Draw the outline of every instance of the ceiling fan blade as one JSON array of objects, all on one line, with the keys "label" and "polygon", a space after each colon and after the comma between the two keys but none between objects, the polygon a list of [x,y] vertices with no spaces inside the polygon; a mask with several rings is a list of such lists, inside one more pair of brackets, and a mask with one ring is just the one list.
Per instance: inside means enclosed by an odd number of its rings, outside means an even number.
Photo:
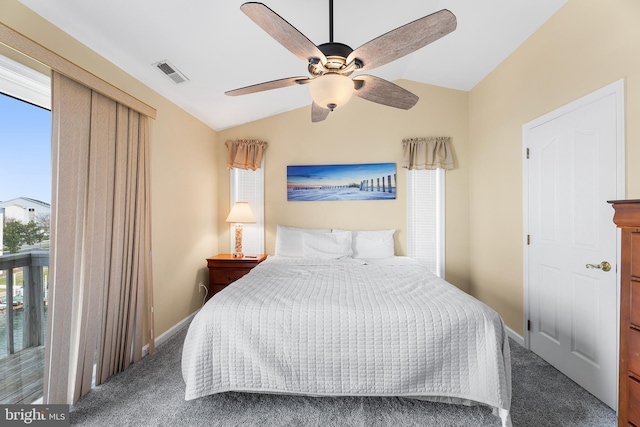
[{"label": "ceiling fan blade", "polygon": [[314,102],[312,104],[312,122],[319,122],[325,120],[331,110],[320,106]]},{"label": "ceiling fan blade", "polygon": [[308,62],[313,58],[317,59],[322,64],[326,63],[326,57],[318,48],[318,47],[299,31],[279,15],[262,3],[254,2],[249,2],[241,5],[240,9],[251,19],[274,39],[294,54],[306,62]]},{"label": "ceiling fan blade", "polygon": [[402,57],[417,50],[454,31],[457,26],[457,18],[449,10],[443,9],[388,32],[364,44],[353,51],[347,58],[347,63],[357,59],[364,65],[359,70],[369,70],[380,66]]},{"label": "ceiling fan blade", "polygon": [[384,105],[407,110],[413,107],[417,102],[420,97],[395,84],[383,79],[370,75],[361,75],[353,78],[355,90],[354,94],[364,99]]},{"label": "ceiling fan blade", "polygon": [[226,95],[231,96],[235,96],[249,94],[264,91],[300,84],[305,84],[312,80],[308,77],[302,76],[300,77],[293,77],[276,80],[257,84],[245,87],[232,90],[225,92]]}]

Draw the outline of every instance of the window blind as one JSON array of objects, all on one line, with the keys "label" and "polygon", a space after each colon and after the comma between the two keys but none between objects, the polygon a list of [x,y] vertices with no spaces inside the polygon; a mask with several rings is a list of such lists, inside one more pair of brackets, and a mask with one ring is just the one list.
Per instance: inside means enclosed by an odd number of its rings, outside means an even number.
[{"label": "window blind", "polygon": [[[243,237],[242,241],[243,253],[248,254],[264,254],[264,163],[263,161],[261,167],[254,171],[235,168],[230,170],[230,208],[236,202],[248,202],[256,220],[256,224],[243,224]],[[230,247],[232,250],[235,246],[235,233],[230,232]]]},{"label": "window blind", "polygon": [[444,170],[439,168],[434,170],[407,170],[407,200],[408,256],[418,260],[423,263],[435,274],[444,279]]}]

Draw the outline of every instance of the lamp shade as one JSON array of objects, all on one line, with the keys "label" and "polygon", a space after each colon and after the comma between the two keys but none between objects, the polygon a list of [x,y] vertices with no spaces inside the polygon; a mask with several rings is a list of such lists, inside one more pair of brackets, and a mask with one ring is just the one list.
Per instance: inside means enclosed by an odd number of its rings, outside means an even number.
[{"label": "lamp shade", "polygon": [[354,85],[352,80],[346,76],[334,73],[328,73],[312,80],[309,85],[310,94],[314,102],[321,107],[332,110],[347,103],[350,99],[354,90]]},{"label": "lamp shade", "polygon": [[256,221],[254,216],[251,210],[248,202],[236,202],[232,208],[227,218],[226,217],[226,222],[233,223],[255,223]]}]

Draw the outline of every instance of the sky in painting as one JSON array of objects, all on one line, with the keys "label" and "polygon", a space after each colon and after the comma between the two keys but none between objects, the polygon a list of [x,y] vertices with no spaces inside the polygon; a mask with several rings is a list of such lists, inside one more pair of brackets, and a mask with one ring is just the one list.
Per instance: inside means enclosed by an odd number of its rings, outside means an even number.
[{"label": "sky in painting", "polygon": [[287,166],[287,187],[311,187],[348,185],[353,183],[358,184],[362,181],[368,179],[373,179],[389,175],[394,175],[396,171],[396,165],[393,163],[382,163],[378,164],[329,165],[318,166],[316,165],[310,166]]},{"label": "sky in painting", "polygon": [[4,201],[19,197],[25,197],[51,203],[51,163],[50,159],[51,121],[51,112],[45,109],[18,100],[0,93],[0,201]]}]

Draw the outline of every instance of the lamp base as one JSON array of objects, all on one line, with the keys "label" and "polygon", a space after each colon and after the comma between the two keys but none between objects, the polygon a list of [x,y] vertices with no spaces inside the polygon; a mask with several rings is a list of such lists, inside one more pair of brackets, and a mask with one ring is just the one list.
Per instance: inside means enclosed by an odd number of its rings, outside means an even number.
[{"label": "lamp base", "polygon": [[237,224],[235,230],[235,250],[232,254],[233,258],[241,258],[245,255],[242,252],[242,235],[243,229],[242,224]]}]

